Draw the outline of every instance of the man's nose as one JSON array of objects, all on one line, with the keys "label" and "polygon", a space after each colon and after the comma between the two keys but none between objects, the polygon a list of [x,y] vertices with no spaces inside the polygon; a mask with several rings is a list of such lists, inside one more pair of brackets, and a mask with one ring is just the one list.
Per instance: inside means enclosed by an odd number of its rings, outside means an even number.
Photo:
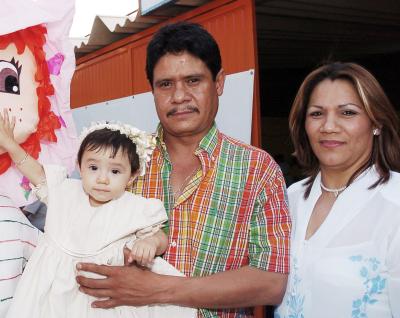
[{"label": "man's nose", "polygon": [[176,103],[181,103],[187,100],[189,95],[186,87],[183,82],[177,82],[174,88],[173,95],[173,102]]}]

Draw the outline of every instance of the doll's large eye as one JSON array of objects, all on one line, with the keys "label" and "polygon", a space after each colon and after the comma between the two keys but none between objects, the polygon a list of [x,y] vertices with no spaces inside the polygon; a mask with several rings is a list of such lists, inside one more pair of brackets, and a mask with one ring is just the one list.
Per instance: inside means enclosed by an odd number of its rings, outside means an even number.
[{"label": "doll's large eye", "polygon": [[19,76],[19,72],[14,64],[15,63],[4,61],[5,60],[0,60],[0,92],[14,94],[20,94]]}]

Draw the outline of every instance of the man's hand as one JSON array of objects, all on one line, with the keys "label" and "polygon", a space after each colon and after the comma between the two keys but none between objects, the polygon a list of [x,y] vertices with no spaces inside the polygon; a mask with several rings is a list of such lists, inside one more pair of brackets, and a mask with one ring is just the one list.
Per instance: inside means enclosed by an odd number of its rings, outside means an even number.
[{"label": "man's hand", "polygon": [[76,280],[80,286],[80,291],[97,298],[106,299],[93,302],[91,306],[99,308],[111,308],[124,305],[131,306],[138,306],[154,304],[170,304],[198,308],[228,308],[249,307],[258,305],[271,304],[275,305],[281,303],[286,287],[287,275],[283,274],[268,272],[248,266],[235,270],[227,271],[208,276],[191,278],[155,274],[147,269],[135,265],[127,266],[111,266],[82,263],[77,266],[77,270],[92,272],[107,277],[102,279],[92,279],[81,276],[77,276]]},{"label": "man's hand", "polygon": [[138,239],[133,246],[129,257],[128,258],[128,263],[130,264],[135,261],[140,265],[147,266],[151,265],[153,261],[156,254],[158,244],[158,240],[152,236],[150,236],[142,239]]},{"label": "man's hand", "polygon": [[112,266],[83,263],[79,263],[76,268],[80,271],[92,272],[107,277],[102,279],[97,279],[87,278],[78,273],[76,279],[80,287],[80,291],[86,294],[104,300],[99,300],[92,303],[92,307],[99,308],[111,308],[124,305],[137,306],[147,305],[161,302],[160,298],[157,299],[157,287],[160,287],[159,275],[151,272],[147,269],[138,267],[134,265],[128,266]]}]

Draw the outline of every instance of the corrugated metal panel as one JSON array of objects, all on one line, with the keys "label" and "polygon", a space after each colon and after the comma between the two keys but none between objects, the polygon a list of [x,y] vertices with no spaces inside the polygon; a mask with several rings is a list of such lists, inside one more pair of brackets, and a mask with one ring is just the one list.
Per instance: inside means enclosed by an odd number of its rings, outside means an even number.
[{"label": "corrugated metal panel", "polygon": [[239,72],[251,68],[255,68],[254,53],[254,43],[253,30],[251,30],[252,20],[250,8],[248,1],[237,1],[230,6],[229,10],[225,7],[221,7],[205,15],[192,20],[204,25],[207,29],[216,39],[220,47],[223,63],[223,67],[228,74]]},{"label": "corrugated metal panel", "polygon": [[[335,59],[344,60],[351,60],[360,57],[391,52],[398,52],[400,48],[400,6],[398,0],[385,0],[381,1],[371,0],[273,0],[254,0],[257,14],[258,54],[263,69],[275,68],[312,68],[321,62],[321,58],[331,56],[331,51],[335,53]],[[107,17],[101,16],[95,19],[90,36],[82,39],[74,39],[76,56],[80,57],[112,43],[116,39],[128,36],[146,29],[169,18],[208,2],[210,0],[179,0],[157,10],[149,16],[141,16],[137,11],[125,17]]]},{"label": "corrugated metal panel", "polygon": [[73,108],[81,106],[132,95],[131,78],[131,63],[130,52],[128,48],[122,48],[98,57],[95,59],[78,65],[74,74],[71,85],[71,107]]},{"label": "corrugated metal panel", "polygon": [[142,16],[139,9],[125,16],[96,16],[93,22],[91,32],[88,36],[79,38],[71,38],[75,48],[76,57],[81,57],[88,53],[95,51],[118,40],[137,33],[149,28],[166,20],[188,11],[210,1],[211,0],[178,0],[161,7],[157,9],[148,15]]},{"label": "corrugated metal panel", "polygon": [[91,33],[87,37],[79,38],[70,38],[75,48],[75,53],[78,58],[111,44],[119,40],[142,31],[168,19],[168,16],[141,16],[137,10],[126,16],[119,17],[109,16],[96,16],[93,22]]},{"label": "corrugated metal panel", "polygon": [[150,40],[151,36],[150,35],[145,38],[135,43],[137,44],[132,49],[132,58],[133,62],[132,69],[133,79],[132,83],[133,87],[133,93],[136,94],[150,91],[151,89],[146,77],[145,71],[146,55],[146,51],[147,45]]}]

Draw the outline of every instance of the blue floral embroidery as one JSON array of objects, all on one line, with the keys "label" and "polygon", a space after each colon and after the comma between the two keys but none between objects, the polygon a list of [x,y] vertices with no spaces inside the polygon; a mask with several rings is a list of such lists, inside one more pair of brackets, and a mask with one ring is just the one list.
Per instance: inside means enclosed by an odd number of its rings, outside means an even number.
[{"label": "blue floral embroidery", "polygon": [[[299,289],[299,284],[301,280],[297,273],[298,271],[298,265],[297,260],[298,259],[294,258],[292,264],[292,270],[293,276],[291,280],[291,284],[290,288],[288,292],[288,296],[286,299],[286,306],[288,309],[288,316],[285,316],[285,318],[304,318],[303,312],[303,308],[305,296],[300,294]],[[275,312],[274,318],[284,318],[279,315],[279,313]]]},{"label": "blue floral embroidery", "polygon": [[378,300],[374,296],[382,293],[386,286],[386,279],[381,277],[378,272],[378,270],[380,263],[376,258],[364,258],[360,255],[355,255],[350,257],[350,260],[354,262],[360,262],[361,267],[359,272],[360,276],[364,279],[363,284],[365,287],[365,293],[359,298],[353,301],[352,308],[352,318],[366,318],[367,316],[366,312],[367,306],[375,304]]}]

